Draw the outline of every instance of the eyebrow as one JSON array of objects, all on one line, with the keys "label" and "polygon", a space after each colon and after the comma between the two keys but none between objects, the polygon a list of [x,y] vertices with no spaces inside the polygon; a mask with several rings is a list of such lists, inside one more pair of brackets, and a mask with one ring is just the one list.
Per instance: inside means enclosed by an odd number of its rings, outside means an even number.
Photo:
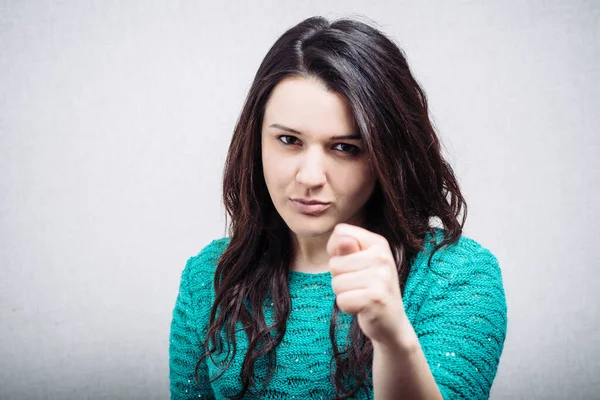
[{"label": "eyebrow", "polygon": [[[333,136],[329,139],[334,140],[361,140],[361,136],[358,134],[351,134],[349,135]],[[299,135],[302,135],[302,132],[296,130],[285,126],[280,124],[275,123],[268,126],[274,128],[276,128],[282,130]]]}]

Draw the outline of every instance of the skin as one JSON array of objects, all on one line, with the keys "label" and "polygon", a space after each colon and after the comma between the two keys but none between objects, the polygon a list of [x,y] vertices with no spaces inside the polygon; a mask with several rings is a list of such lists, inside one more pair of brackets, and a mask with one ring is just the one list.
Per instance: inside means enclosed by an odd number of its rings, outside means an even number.
[{"label": "skin", "polygon": [[[405,313],[394,259],[388,242],[384,237],[364,229],[364,206],[374,190],[376,179],[359,138],[339,140],[331,136],[356,135],[348,103],[340,96],[327,90],[318,80],[294,77],[283,80],[274,89],[266,106],[261,137],[264,178],[274,206],[291,231],[294,255],[291,269],[311,273],[330,271],[337,304],[342,311],[356,315],[361,329],[373,344],[373,378],[375,399],[441,399],[441,395],[429,368],[416,334]],[[332,202],[327,210],[317,215],[307,215],[298,211],[291,201],[292,197]]]},{"label": "skin", "polygon": [[[264,178],[274,206],[292,233],[295,256],[290,269],[305,272],[314,273],[328,270],[329,255],[326,250],[327,241],[336,224],[342,222],[361,225],[363,207],[373,192],[376,182],[376,178],[360,138],[350,139],[331,139],[336,136],[357,135],[351,112],[345,99],[339,95],[327,90],[317,79],[292,77],[282,80],[274,89],[266,105],[261,135]],[[300,213],[292,203],[291,198],[315,199],[332,203],[328,209],[317,217]],[[289,132],[281,127],[290,128],[300,133]]]}]

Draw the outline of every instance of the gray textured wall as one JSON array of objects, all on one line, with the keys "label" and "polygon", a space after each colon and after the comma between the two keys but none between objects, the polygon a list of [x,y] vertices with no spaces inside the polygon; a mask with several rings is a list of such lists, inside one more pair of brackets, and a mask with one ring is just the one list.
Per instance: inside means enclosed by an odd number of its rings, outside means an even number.
[{"label": "gray textured wall", "polygon": [[466,234],[494,251],[502,265],[509,309],[509,333],[492,395],[493,399],[598,399],[600,388],[599,256],[594,250],[600,241],[598,196],[600,104],[600,4],[596,1],[431,1],[286,1],[235,2],[129,1],[72,1],[0,1],[0,399],[159,399],[168,397],[168,330],[180,273],[187,258],[225,231],[220,194],[221,171],[232,129],[258,64],[275,39],[288,27],[311,15],[369,17],[401,44],[415,73],[429,95],[433,117],[470,206]]}]

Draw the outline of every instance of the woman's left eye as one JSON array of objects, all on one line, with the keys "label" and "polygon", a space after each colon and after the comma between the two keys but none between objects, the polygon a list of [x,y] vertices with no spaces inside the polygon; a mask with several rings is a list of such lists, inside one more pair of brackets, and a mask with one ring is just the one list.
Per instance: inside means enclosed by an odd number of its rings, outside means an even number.
[{"label": "woman's left eye", "polygon": [[347,153],[351,155],[355,155],[359,153],[360,152],[360,148],[356,146],[345,143],[340,143],[335,146],[335,148],[337,148],[344,153]]}]

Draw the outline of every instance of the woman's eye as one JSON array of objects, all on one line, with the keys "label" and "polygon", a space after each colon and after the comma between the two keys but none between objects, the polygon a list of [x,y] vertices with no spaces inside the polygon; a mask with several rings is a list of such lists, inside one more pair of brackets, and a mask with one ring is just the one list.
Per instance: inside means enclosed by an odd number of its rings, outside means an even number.
[{"label": "woman's eye", "polygon": [[291,145],[296,143],[297,139],[296,137],[287,135],[283,135],[278,138],[281,141],[285,144],[289,144]]},{"label": "woman's eye", "polygon": [[360,148],[356,146],[344,143],[340,143],[335,146],[337,148],[344,153],[347,153],[351,155],[355,155],[359,153],[360,152]]}]

